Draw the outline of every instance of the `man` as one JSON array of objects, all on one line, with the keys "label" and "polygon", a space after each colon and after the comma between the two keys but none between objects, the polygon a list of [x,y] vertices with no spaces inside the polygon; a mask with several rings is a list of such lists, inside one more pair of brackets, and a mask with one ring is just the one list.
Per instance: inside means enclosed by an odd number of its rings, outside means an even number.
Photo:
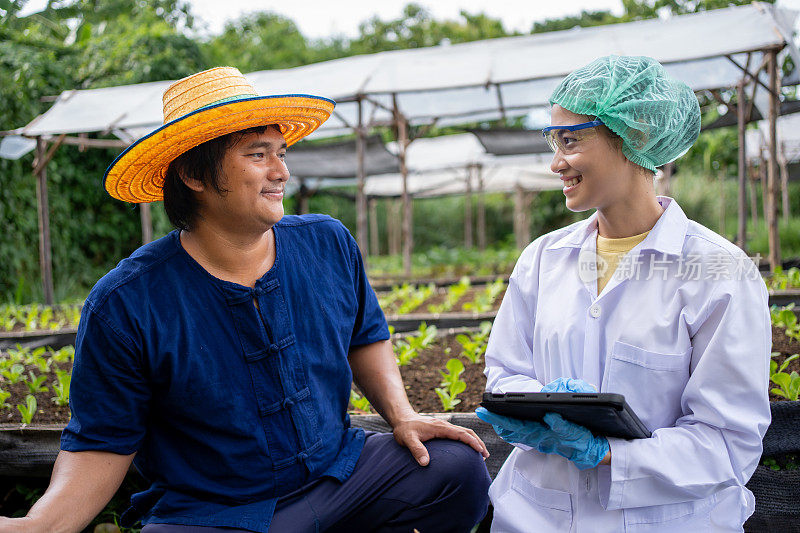
[{"label": "man", "polygon": [[[386,321],[367,282],[358,248],[343,225],[326,216],[283,216],[282,198],[289,173],[283,161],[287,147],[312,131],[327,119],[335,104],[325,98],[300,95],[260,98],[235,68],[216,68],[175,82],[164,94],[165,125],[128,148],[107,170],[105,184],[111,196],[134,203],[164,199],[167,214],[178,230],[140,249],[100,280],[87,299],[79,328],[71,394],[72,419],[64,432],[50,487],[23,520],[0,519],[0,531],[51,532],[81,530],[103,507],[120,484],[132,461],[152,485],[134,498],[122,522],[143,521],[145,533],[360,531],[467,531],[486,511],[489,479],[481,457],[489,454],[474,432],[418,415],[409,405],[393,356]],[[352,378],[393,429],[393,436],[351,429],[346,411]]]}]

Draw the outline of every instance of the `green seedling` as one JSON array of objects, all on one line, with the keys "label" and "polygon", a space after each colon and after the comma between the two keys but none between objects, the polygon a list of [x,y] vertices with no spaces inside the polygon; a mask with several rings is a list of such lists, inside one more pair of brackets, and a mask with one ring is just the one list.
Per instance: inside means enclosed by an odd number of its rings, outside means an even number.
[{"label": "green seedling", "polygon": [[30,394],[26,396],[26,405],[18,404],[17,408],[21,415],[24,424],[30,424],[37,410],[37,402],[34,396]]},{"label": "green seedling", "polygon": [[63,363],[70,363],[74,361],[75,350],[73,345],[68,345],[56,351],[52,352],[50,358],[55,362],[60,364]]},{"label": "green seedling", "polygon": [[10,409],[11,405],[5,402],[11,396],[11,392],[2,391],[4,390],[0,389],[0,409]]},{"label": "green seedling", "polygon": [[448,287],[447,294],[445,301],[437,305],[429,305],[428,310],[430,313],[437,314],[451,310],[456,304],[470,288],[470,281],[468,277],[465,276],[460,279],[458,283]]},{"label": "green seedling", "polygon": [[792,401],[797,401],[800,394],[800,375],[795,370],[790,374],[780,372],[773,374],[770,378],[771,381],[779,387],[775,388],[771,388],[771,392],[776,395],[781,396]]},{"label": "green seedling", "polygon": [[488,285],[481,291],[476,294],[474,301],[465,303],[462,307],[464,311],[471,311],[475,313],[483,313],[491,311],[495,301],[499,295],[505,288],[505,284],[502,279],[498,278],[496,281]]},{"label": "green seedling", "polygon": [[367,413],[371,413],[371,406],[369,402],[366,397],[363,397],[351,389],[350,402],[357,410]]},{"label": "green seedling", "polygon": [[418,352],[430,346],[435,340],[438,330],[435,326],[427,326],[425,322],[422,322],[419,327],[415,335],[406,337],[405,340],[408,344]]},{"label": "green seedling", "polygon": [[406,314],[416,309],[436,292],[435,285],[432,283],[424,287],[414,290],[397,309],[397,314]]},{"label": "green seedling", "polygon": [[788,305],[781,308],[773,305],[770,309],[771,321],[773,325],[784,330],[787,337],[800,341],[800,324],[794,311],[795,306],[793,302]]},{"label": "green seedling", "polygon": [[462,401],[456,397],[466,390],[466,382],[460,379],[460,375],[464,372],[464,365],[458,359],[452,358],[446,363],[446,371],[439,371],[443,379],[441,383],[442,387],[434,389],[441,401],[445,412],[453,410],[455,406]]},{"label": "green seedling", "polygon": [[61,370],[56,370],[57,378],[52,387],[56,395],[52,400],[56,405],[65,406],[69,404],[69,391],[71,379],[71,375],[69,372]]},{"label": "green seedling", "polygon": [[479,363],[485,352],[492,325],[491,322],[485,321],[480,324],[480,330],[471,336],[460,334],[456,336],[456,341],[462,346],[462,350],[461,354],[474,364]]},{"label": "green seedling", "polygon": [[25,383],[28,388],[31,394],[35,394],[41,392],[47,392],[48,388],[42,384],[47,380],[47,375],[41,375],[37,377],[32,371],[29,371],[30,380],[26,381]]},{"label": "green seedling", "polygon": [[2,375],[7,380],[9,384],[14,384],[18,383],[22,380],[24,373],[25,367],[17,362],[16,364],[12,364],[10,368],[0,371],[0,375]]},{"label": "green seedling", "polygon": [[417,357],[418,353],[409,343],[401,340],[396,343],[394,347],[394,350],[398,366],[407,366],[413,358]]}]

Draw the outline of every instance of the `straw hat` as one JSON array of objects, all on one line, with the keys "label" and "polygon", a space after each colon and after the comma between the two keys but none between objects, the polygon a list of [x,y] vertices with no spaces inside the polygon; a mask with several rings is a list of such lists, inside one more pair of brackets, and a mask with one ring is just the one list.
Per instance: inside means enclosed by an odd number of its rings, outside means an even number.
[{"label": "straw hat", "polygon": [[107,169],[104,178],[105,188],[112,197],[128,202],[140,203],[162,200],[164,180],[168,166],[175,159],[192,148],[214,138],[243,129],[271,124],[277,124],[289,146],[316,130],[330,115],[336,103],[326,98],[302,94],[258,96],[252,86],[235,67],[217,67],[182,79],[169,86],[163,96],[164,125],[138,140],[118,156]]}]

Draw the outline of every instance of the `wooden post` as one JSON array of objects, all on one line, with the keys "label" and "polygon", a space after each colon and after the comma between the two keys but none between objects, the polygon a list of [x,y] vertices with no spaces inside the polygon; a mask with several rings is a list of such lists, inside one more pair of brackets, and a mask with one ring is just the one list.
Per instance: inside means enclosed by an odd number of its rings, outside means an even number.
[{"label": "wooden post", "polygon": [[758,219],[758,211],[757,192],[756,181],[759,177],[753,164],[748,164],[748,179],[750,190],[750,209],[752,221],[753,231],[757,231]]},{"label": "wooden post", "polygon": [[778,82],[777,50],[771,50],[768,57],[768,73],[771,93],[768,117],[769,127],[769,163],[767,175],[768,210],[766,214],[766,219],[768,231],[769,251],[769,259],[771,271],[775,271],[776,267],[781,265],[780,243],[777,216],[777,190],[778,170],[777,147],[777,121],[779,102],[778,91],[780,90]]},{"label": "wooden post", "polygon": [[781,141],[781,148],[779,154],[780,173],[781,183],[782,209],[782,215],[783,221],[788,223],[790,216],[789,189],[788,184],[788,163],[785,150],[785,143]]},{"label": "wooden post", "polygon": [[764,220],[765,228],[769,232],[769,225],[767,221],[768,206],[767,177],[767,163],[763,156],[760,159],[758,172],[760,183],[762,199],[762,212]]},{"label": "wooden post", "polygon": [[52,268],[51,248],[49,218],[49,210],[46,163],[45,163],[47,142],[41,136],[37,137],[36,156],[33,167],[38,170],[36,174],[36,188],[39,234],[39,255],[45,305],[54,305],[54,292]]},{"label": "wooden post", "polygon": [[401,226],[397,223],[400,219],[401,209],[401,205],[398,198],[392,198],[387,200],[388,204],[387,208],[388,212],[387,219],[387,235],[389,243],[389,255],[397,255],[401,253]]},{"label": "wooden post", "polygon": [[528,196],[520,184],[515,185],[514,208],[514,229],[516,245],[518,249],[523,249],[530,241],[530,230],[528,221],[527,210]]},{"label": "wooden post", "polygon": [[305,214],[309,213],[309,200],[308,189],[305,184],[305,180],[300,180],[300,184],[297,195],[297,210],[298,214]]},{"label": "wooden post", "polygon": [[407,124],[405,117],[403,117],[399,110],[396,93],[391,97],[393,98],[394,120],[397,127],[398,156],[402,180],[403,226],[403,267],[405,275],[411,276],[411,259],[413,247],[412,218],[413,214],[411,200],[408,190],[408,171],[406,163],[406,150],[409,143],[408,139]]},{"label": "wooden post", "polygon": [[739,248],[746,251],[746,151],[746,137],[745,132],[746,128],[745,105],[744,78],[737,86],[737,113],[738,135],[738,184],[737,207],[737,236],[736,243]]},{"label": "wooden post", "polygon": [[465,205],[464,224],[464,239],[465,247],[469,249],[473,247],[473,229],[472,196],[472,165],[468,165],[466,169],[465,192],[464,201]]},{"label": "wooden post", "polygon": [[140,216],[142,231],[142,241],[143,245],[152,242],[153,238],[153,228],[151,216],[151,209],[149,203],[139,203],[140,212]]},{"label": "wooden post", "polygon": [[364,191],[366,174],[365,169],[365,155],[366,133],[363,124],[363,107],[360,97],[358,100],[358,122],[356,130],[357,172],[356,216],[357,220],[357,243],[362,252],[362,256],[364,260],[364,267],[367,268],[367,248],[368,244],[367,239],[367,206],[366,197]]},{"label": "wooden post", "polygon": [[474,166],[477,180],[477,232],[478,248],[482,251],[486,249],[487,242],[486,227],[486,219],[483,176],[481,163]]},{"label": "wooden post", "polygon": [[376,256],[380,255],[379,235],[377,201],[374,197],[368,200],[369,213],[370,217],[369,223],[370,243],[369,253]]}]

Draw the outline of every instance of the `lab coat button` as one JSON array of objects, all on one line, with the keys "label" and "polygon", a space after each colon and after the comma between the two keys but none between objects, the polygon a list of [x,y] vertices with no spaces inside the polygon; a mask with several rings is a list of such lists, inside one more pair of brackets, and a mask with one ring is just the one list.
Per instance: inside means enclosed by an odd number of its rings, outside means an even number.
[{"label": "lab coat button", "polygon": [[594,318],[599,318],[601,314],[601,309],[599,305],[593,305],[590,309],[590,315]]}]

